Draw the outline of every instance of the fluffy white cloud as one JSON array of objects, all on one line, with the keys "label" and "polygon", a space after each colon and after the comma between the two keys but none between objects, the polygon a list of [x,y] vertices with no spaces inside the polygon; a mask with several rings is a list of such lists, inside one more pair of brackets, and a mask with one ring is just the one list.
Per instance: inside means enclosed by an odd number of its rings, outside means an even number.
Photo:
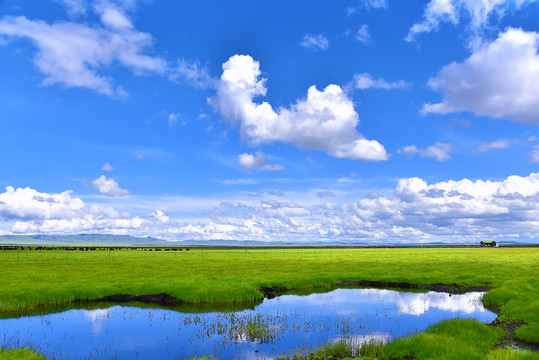
[{"label": "fluffy white cloud", "polygon": [[[166,62],[161,58],[143,53],[152,46],[152,38],[149,34],[137,31],[130,20],[121,8],[107,2],[101,2],[92,9],[99,15],[101,24],[88,24],[69,22],[59,22],[51,24],[38,20],[30,20],[23,16],[13,17],[7,16],[0,20],[0,35],[29,39],[37,48],[37,53],[34,59],[35,66],[44,74],[43,85],[59,84],[68,87],[77,87],[88,88],[105,95],[120,97],[127,96],[127,92],[120,86],[113,86],[113,79],[99,74],[99,69],[115,64],[120,64],[132,70],[136,73],[147,72],[165,73],[166,69]],[[72,12],[79,13],[83,10],[78,1],[66,1]]]},{"label": "fluffy white cloud", "polygon": [[129,195],[129,191],[124,189],[120,188],[118,183],[113,179],[107,178],[103,175],[96,179],[92,183],[93,187],[99,190],[99,192],[108,196],[122,196]]},{"label": "fluffy white cloud", "polygon": [[482,143],[477,147],[476,151],[479,152],[485,152],[496,149],[505,149],[510,147],[513,141],[512,140],[504,139],[500,139],[487,143]]},{"label": "fluffy white cloud", "polygon": [[11,225],[11,232],[17,234],[68,234],[91,233],[126,234],[145,236],[152,233],[152,229],[161,227],[170,220],[161,210],[156,210],[146,217],[132,216],[127,212],[120,212],[111,207],[91,204],[87,204],[79,198],[72,196],[72,191],[66,191],[56,194],[43,193],[30,188],[14,188],[8,185],[5,192],[0,194],[0,222],[6,222]]},{"label": "fluffy white cloud", "polygon": [[417,146],[413,145],[406,146],[398,150],[398,152],[409,156],[418,155],[422,157],[429,157],[434,158],[438,161],[442,162],[451,159],[450,153],[455,149],[454,145],[449,143],[442,143],[438,142],[433,145],[431,145],[425,148],[417,148]]},{"label": "fluffy white cloud", "polygon": [[329,42],[328,38],[323,35],[319,34],[306,34],[303,39],[300,43],[300,45],[306,48],[314,51],[321,50],[326,50],[329,46]]},{"label": "fluffy white cloud", "polygon": [[241,166],[245,169],[255,169],[275,171],[282,170],[286,169],[282,165],[278,164],[272,164],[274,165],[269,164],[266,155],[262,152],[258,152],[256,155],[245,153],[238,155],[238,161]]},{"label": "fluffy white cloud", "polygon": [[274,110],[268,102],[255,103],[253,98],[266,95],[265,79],[260,79],[259,63],[245,55],[233,55],[223,66],[223,73],[217,87],[217,95],[208,101],[229,122],[240,127],[241,135],[254,146],[279,141],[293,144],[302,149],[322,150],[335,157],[376,161],[389,159],[383,145],[374,140],[367,140],[355,129],[359,122],[359,117],[351,101],[338,85],[329,85],[322,92],[312,85],[308,90],[307,98],[299,100],[288,108],[281,108]]},{"label": "fluffy white cloud", "polygon": [[494,14],[499,17],[503,16],[505,11],[514,8],[519,8],[525,4],[534,2],[537,0],[435,0],[431,0],[426,6],[422,22],[414,24],[411,28],[405,40],[408,41],[413,41],[418,34],[433,31],[437,31],[441,22],[451,22],[454,26],[458,24],[461,18],[469,18],[470,22],[469,26],[473,32],[477,32],[487,25],[490,17]]},{"label": "fluffy white cloud", "polygon": [[57,194],[52,194],[42,193],[30,188],[21,188],[15,189],[11,186],[7,186],[5,192],[0,194],[0,217],[6,219],[55,219],[75,216],[75,215],[85,211],[84,203],[80,199],[71,197],[71,191],[67,191]]},{"label": "fluffy white cloud", "polygon": [[295,241],[329,240],[349,240],[371,242],[405,243],[410,242],[447,242],[478,241],[486,239],[506,240],[511,239],[535,242],[539,240],[539,173],[527,177],[511,176],[502,181],[472,181],[467,179],[430,184],[419,178],[401,179],[389,197],[372,193],[357,201],[337,204],[323,203],[308,206],[295,202],[261,201],[259,206],[242,203],[231,204],[221,211],[217,209],[211,223],[203,225],[184,225],[170,231],[182,238],[213,239],[217,238]]},{"label": "fluffy white cloud", "polygon": [[354,86],[358,89],[364,90],[369,88],[389,90],[398,89],[406,89],[410,87],[410,84],[402,80],[396,82],[390,83],[382,79],[373,79],[370,74],[366,73],[360,74],[354,74]]},{"label": "fluffy white cloud", "polygon": [[509,239],[535,242],[539,241],[539,172],[526,176],[512,176],[500,181],[469,180],[449,181],[430,184],[419,178],[401,179],[392,191],[385,195],[370,193],[354,201],[328,190],[307,192],[311,195],[294,202],[281,193],[277,202],[274,197],[267,199],[223,199],[220,205],[214,199],[205,205],[211,218],[189,219],[175,218],[158,209],[144,216],[135,216],[109,208],[84,203],[81,199],[74,198],[69,191],[58,194],[40,193],[32,189],[14,189],[10,186],[0,196],[0,221],[10,223],[12,233],[38,233],[61,234],[94,233],[128,234],[139,236],[155,236],[170,239],[231,239],[236,240],[301,241],[331,240],[390,243],[453,242],[491,240],[504,241]]},{"label": "fluffy white cloud", "polygon": [[443,96],[443,102],[435,104],[424,104],[422,113],[436,113],[443,114],[458,111],[469,111],[481,116],[489,116],[497,118],[507,118],[517,121],[539,124],[539,61],[538,48],[539,34],[535,32],[526,32],[520,29],[509,28],[494,41],[477,50],[467,59],[462,63],[453,63],[443,67],[438,76],[429,80],[429,85],[432,89],[440,91]]},{"label": "fluffy white cloud", "polygon": [[159,223],[165,224],[170,222],[170,218],[161,210],[157,209],[155,211],[150,214],[150,216],[151,216]]}]

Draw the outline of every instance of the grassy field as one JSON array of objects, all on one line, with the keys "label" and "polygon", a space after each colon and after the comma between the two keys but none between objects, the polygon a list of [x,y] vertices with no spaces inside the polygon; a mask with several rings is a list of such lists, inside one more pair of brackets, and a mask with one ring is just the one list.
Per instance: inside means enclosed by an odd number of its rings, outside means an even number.
[{"label": "grassy field", "polygon": [[[234,303],[262,299],[261,287],[280,287],[290,289],[308,289],[316,287],[328,287],[339,282],[365,280],[403,282],[415,284],[457,284],[463,286],[487,286],[491,288],[483,300],[486,305],[500,314],[499,322],[522,324],[515,332],[516,339],[539,344],[539,248],[504,248],[324,249],[213,249],[193,248],[188,251],[155,251],[133,250],[98,251],[34,250],[0,250],[0,262],[2,269],[0,276],[0,315],[6,317],[19,314],[24,311],[37,311],[48,306],[68,304],[76,299],[94,299],[113,294],[128,294],[137,295],[165,293],[187,302],[198,303]],[[398,357],[413,355],[416,359],[434,357],[442,349],[463,348],[464,340],[455,335],[466,333],[469,324],[442,326],[435,334],[424,333],[400,343]],[[491,348],[504,334],[497,326],[467,334],[476,344],[471,351],[481,358],[491,353]],[[384,358],[396,354],[388,344],[390,350],[379,351],[377,356]],[[445,344],[439,350],[436,344]]]}]

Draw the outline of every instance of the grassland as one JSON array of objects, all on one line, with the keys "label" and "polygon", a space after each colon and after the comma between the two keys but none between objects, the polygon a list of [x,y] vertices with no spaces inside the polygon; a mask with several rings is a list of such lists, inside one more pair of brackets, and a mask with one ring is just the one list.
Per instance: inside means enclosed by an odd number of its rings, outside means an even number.
[{"label": "grassland", "polygon": [[[456,284],[462,286],[487,286],[491,289],[484,298],[484,304],[500,313],[499,323],[519,325],[513,336],[520,340],[539,344],[539,248],[500,248],[328,249],[214,249],[194,248],[187,252],[130,250],[78,251],[54,250],[45,251],[15,250],[0,251],[0,262],[2,269],[0,276],[0,314],[5,317],[45,309],[50,306],[68,305],[77,299],[95,299],[114,294],[144,295],[165,293],[186,302],[199,303],[230,304],[262,299],[261,287],[279,287],[289,289],[309,289],[317,287],[328,287],[339,282],[364,280],[402,282],[414,284]],[[435,358],[437,353],[444,350],[466,348],[464,340],[457,335],[468,333],[466,338],[479,345],[469,349],[480,358],[487,355],[493,358],[500,352],[492,352],[492,345],[503,337],[503,331],[497,327],[480,328],[469,333],[469,323],[457,323],[450,326],[443,325],[432,333],[424,333],[399,343],[398,357]],[[388,357],[395,352],[390,345],[377,353],[380,358]],[[419,352],[426,348],[427,353]]]}]

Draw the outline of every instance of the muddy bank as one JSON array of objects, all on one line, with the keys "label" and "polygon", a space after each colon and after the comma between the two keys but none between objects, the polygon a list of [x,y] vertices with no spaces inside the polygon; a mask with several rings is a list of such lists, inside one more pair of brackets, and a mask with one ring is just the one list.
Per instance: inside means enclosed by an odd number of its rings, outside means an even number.
[{"label": "muddy bank", "polygon": [[151,304],[157,304],[163,306],[173,306],[182,305],[186,302],[165,293],[161,293],[159,294],[136,295],[124,294],[117,294],[105,296],[95,299],[76,299],[72,302],[77,303],[101,302],[120,303],[124,303],[137,302]]},{"label": "muddy bank", "polygon": [[485,286],[477,287],[479,286],[462,286],[455,284],[428,284],[420,285],[403,282],[379,281],[362,280],[358,281],[346,281],[335,284],[335,286],[357,286],[362,287],[385,288],[410,289],[424,289],[439,292],[444,292],[454,294],[462,294],[468,292],[473,292],[477,291],[482,292],[490,290],[490,288]]},{"label": "muddy bank", "polygon": [[[468,292],[485,292],[491,289],[485,286],[462,286],[455,284],[429,284],[419,285],[406,282],[377,281],[365,280],[360,280],[358,281],[345,281],[330,285],[330,288],[348,287],[352,286],[370,288],[387,288],[408,290],[415,289],[422,289],[453,294],[462,294]],[[258,290],[263,294],[265,298],[271,299],[284,293],[292,292],[295,290],[282,287],[262,287]],[[302,293],[310,290],[315,291],[316,288],[312,288],[308,289],[302,289]]]},{"label": "muddy bank", "polygon": [[488,325],[501,328],[504,332],[504,336],[494,348],[516,347],[530,350],[535,352],[539,351],[539,345],[531,343],[524,342],[516,338],[515,334],[515,330],[522,326],[527,324],[523,322],[502,322],[497,319],[497,320]]},{"label": "muddy bank", "polygon": [[270,299],[271,299],[282,293],[286,291],[288,289],[281,287],[262,287],[258,289],[264,296],[265,298]]}]

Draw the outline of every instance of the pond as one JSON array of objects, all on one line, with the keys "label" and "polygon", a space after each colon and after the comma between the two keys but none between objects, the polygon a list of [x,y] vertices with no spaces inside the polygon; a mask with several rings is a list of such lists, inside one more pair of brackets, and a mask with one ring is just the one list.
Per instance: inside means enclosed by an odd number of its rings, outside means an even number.
[{"label": "pond", "polygon": [[344,288],[325,293],[317,293],[303,296],[295,295],[284,295],[271,299],[266,299],[252,309],[230,312],[216,311],[195,313],[173,310],[114,305],[103,309],[74,309],[52,314],[4,319],[0,319],[0,340],[4,348],[30,346],[52,359],[180,359],[210,355],[218,359],[267,359],[282,355],[305,354],[310,349],[343,339],[357,346],[372,340],[384,342],[418,333],[441,321],[456,318],[474,319],[486,323],[493,321],[497,315],[482,306],[483,292],[474,292],[458,295],[436,292],[417,293],[378,289],[360,289]]}]

